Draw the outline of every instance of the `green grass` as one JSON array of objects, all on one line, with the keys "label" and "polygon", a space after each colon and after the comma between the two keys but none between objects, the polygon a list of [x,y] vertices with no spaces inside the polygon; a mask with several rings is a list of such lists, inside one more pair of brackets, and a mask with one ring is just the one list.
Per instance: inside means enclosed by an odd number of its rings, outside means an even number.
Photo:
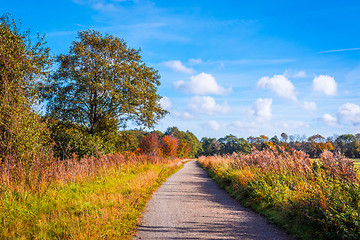
[{"label": "green grass", "polygon": [[360,159],[353,159],[354,161],[355,167],[360,169]]},{"label": "green grass", "polygon": [[180,168],[176,164],[143,164],[132,164],[124,165],[119,168],[108,169],[105,173],[90,177],[82,178],[69,183],[58,182],[53,183],[40,193],[24,189],[11,189],[1,186],[0,199],[0,239],[129,239],[134,232],[142,212],[149,198],[155,189],[170,175]]}]

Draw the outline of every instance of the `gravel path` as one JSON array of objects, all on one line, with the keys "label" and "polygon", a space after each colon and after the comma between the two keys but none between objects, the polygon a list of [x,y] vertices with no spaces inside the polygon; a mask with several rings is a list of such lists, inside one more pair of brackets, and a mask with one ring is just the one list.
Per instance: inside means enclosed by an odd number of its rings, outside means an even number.
[{"label": "gravel path", "polygon": [[183,168],[169,178],[155,193],[149,202],[143,217],[142,223],[133,239],[142,239],[146,240],[155,239],[261,239],[285,239],[294,239],[281,230],[271,225],[261,216],[242,206],[227,194],[224,190],[220,189],[214,181],[208,177],[205,171],[199,167],[194,160],[185,164]]}]

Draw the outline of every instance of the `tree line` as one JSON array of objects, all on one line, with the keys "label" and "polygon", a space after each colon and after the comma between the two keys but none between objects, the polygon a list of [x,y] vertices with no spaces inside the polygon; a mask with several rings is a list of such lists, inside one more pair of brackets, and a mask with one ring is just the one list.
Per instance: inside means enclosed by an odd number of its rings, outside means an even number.
[{"label": "tree line", "polygon": [[[75,155],[79,157],[117,152],[121,153],[130,152],[137,154],[147,154],[168,157],[196,157],[202,155],[230,154],[234,152],[250,153],[251,149],[278,148],[302,150],[312,157],[318,157],[323,150],[340,151],[348,157],[360,158],[360,134],[347,134],[325,139],[323,136],[317,134],[308,138],[296,135],[290,136],[284,133],[279,138],[275,136],[271,138],[265,136],[242,138],[230,135],[218,139],[203,137],[200,142],[192,132],[180,130],[176,127],[169,127],[165,132],[144,130],[152,129],[168,112],[159,105],[161,97],[157,92],[160,76],[157,70],[146,65],[142,60],[139,50],[128,47],[124,40],[108,34],[102,34],[94,30],[79,31],[76,39],[71,45],[68,53],[54,56],[46,45],[45,37],[39,35],[36,39],[30,34],[30,30],[22,31],[19,23],[14,20],[10,14],[5,14],[0,17],[0,160],[11,158],[17,161],[24,161],[36,157],[40,154],[52,154],[56,157],[62,159]],[[141,127],[137,130],[123,130],[129,122]],[[46,106],[45,112],[41,114],[38,108]]]},{"label": "tree line", "polygon": [[326,138],[319,134],[317,134],[307,137],[304,135],[287,135],[286,133],[282,133],[279,139],[276,135],[270,138],[264,135],[261,135],[257,137],[251,136],[246,139],[242,138],[238,138],[232,135],[227,135],[226,137],[217,139],[215,138],[209,138],[205,137],[201,139],[201,142],[203,150],[202,155],[208,156],[213,155],[231,154],[233,152],[248,154],[253,149],[261,150],[269,148],[275,148],[279,149],[282,148],[287,151],[298,150],[304,151],[312,158],[318,158],[324,150],[335,152],[340,152],[350,158],[360,158],[360,133],[354,134],[344,134]]}]

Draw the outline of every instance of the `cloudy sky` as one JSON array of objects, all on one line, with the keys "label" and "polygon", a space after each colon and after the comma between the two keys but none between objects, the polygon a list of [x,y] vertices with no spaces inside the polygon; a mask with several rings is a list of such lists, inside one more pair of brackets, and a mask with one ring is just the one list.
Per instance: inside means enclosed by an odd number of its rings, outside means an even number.
[{"label": "cloudy sky", "polygon": [[133,48],[141,48],[144,62],[158,70],[162,77],[159,92],[163,98],[161,104],[172,113],[158,123],[157,129],[163,131],[170,126],[176,126],[183,130],[188,130],[200,137],[221,137],[231,133],[239,137],[257,136],[263,134],[270,137],[281,133],[331,136],[335,134],[360,132],[360,6],[359,0],[350,1],[324,0],[262,1],[222,0],[184,0],[178,1],[158,0],[79,0],[45,1],[1,0],[1,13],[10,12],[16,20],[21,18],[23,29],[31,28],[33,33],[46,34],[48,45],[54,54],[67,53],[71,42],[75,40],[77,31],[90,28],[122,38]]}]

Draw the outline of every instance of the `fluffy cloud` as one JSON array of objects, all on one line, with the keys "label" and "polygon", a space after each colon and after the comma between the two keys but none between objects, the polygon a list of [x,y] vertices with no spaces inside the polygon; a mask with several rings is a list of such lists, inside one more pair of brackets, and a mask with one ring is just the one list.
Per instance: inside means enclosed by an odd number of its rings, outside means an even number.
[{"label": "fluffy cloud", "polygon": [[262,122],[270,121],[272,117],[271,104],[272,106],[272,99],[266,99],[258,98],[254,103],[250,112],[251,114],[257,121]]},{"label": "fluffy cloud", "polygon": [[207,122],[204,126],[205,128],[215,131],[219,130],[221,126],[218,122],[214,120],[211,120]]},{"label": "fluffy cloud", "polygon": [[231,130],[236,130],[241,129],[245,126],[243,122],[239,121],[235,121],[228,125],[228,128]]},{"label": "fluffy cloud", "polygon": [[326,75],[321,75],[319,76],[314,78],[313,81],[313,90],[316,91],[321,92],[327,95],[335,95],[337,91],[337,84],[334,78]]},{"label": "fluffy cloud", "polygon": [[324,114],[323,116],[318,119],[328,125],[333,126],[338,126],[338,122],[337,119],[329,114]]},{"label": "fluffy cloud", "polygon": [[307,75],[305,71],[303,70],[294,73],[293,71],[287,70],[286,70],[283,75],[284,76],[288,78],[303,78],[307,77]]},{"label": "fluffy cloud", "polygon": [[174,61],[170,61],[164,62],[164,65],[176,71],[184,73],[193,74],[194,72],[194,70],[190,68],[188,68],[181,63],[183,62],[176,60],[172,60]]},{"label": "fluffy cloud", "polygon": [[360,125],[360,106],[352,103],[346,103],[339,107],[337,114],[338,120],[340,122],[349,122],[354,125]]},{"label": "fluffy cloud", "polygon": [[170,110],[172,106],[172,103],[169,97],[164,96],[164,97],[160,99],[159,104],[160,102],[160,105],[163,109]]},{"label": "fluffy cloud", "polygon": [[224,95],[231,91],[231,88],[227,89],[226,89],[222,87],[217,83],[215,78],[211,75],[203,72],[190,78],[190,82],[179,81],[174,83],[174,87],[179,90],[195,94],[204,95],[209,94]]},{"label": "fluffy cloud", "polygon": [[342,105],[341,105],[338,110],[336,114],[336,118],[332,116],[329,114],[325,114],[321,117],[318,119],[325,123],[331,126],[338,126],[341,124],[351,123],[354,126],[359,126],[360,124],[360,106],[356,104],[350,103],[346,103]]},{"label": "fluffy cloud", "polygon": [[222,105],[216,103],[215,99],[209,96],[194,96],[189,100],[188,105],[189,109],[194,112],[199,113],[205,113],[209,115],[212,115],[218,113],[226,113],[230,111],[230,107],[225,103]]},{"label": "fluffy cloud", "polygon": [[300,121],[286,121],[281,124],[281,127],[287,129],[296,129],[305,128],[309,128],[309,125]]},{"label": "fluffy cloud", "polygon": [[199,64],[203,62],[201,58],[197,58],[199,59],[190,59],[189,62],[195,64]]},{"label": "fluffy cloud", "polygon": [[305,71],[302,70],[300,71],[299,72],[294,74],[293,77],[296,78],[305,78],[307,76]]},{"label": "fluffy cloud", "polygon": [[305,101],[303,105],[303,108],[308,111],[316,111],[317,107],[316,103],[315,102],[311,102]]},{"label": "fluffy cloud", "polygon": [[297,101],[296,95],[295,88],[291,81],[284,76],[282,75],[274,75],[274,76],[270,78],[268,77],[264,77],[260,79],[257,83],[257,87],[260,88],[267,88],[271,90],[277,94],[279,96],[283,98],[290,99],[294,101]]},{"label": "fluffy cloud", "polygon": [[184,120],[189,120],[194,118],[190,113],[186,112],[184,112],[172,111],[171,114],[176,117]]},{"label": "fluffy cloud", "polygon": [[237,131],[241,130],[242,131],[246,130],[253,131],[256,129],[256,130],[261,127],[261,124],[258,123],[253,121],[249,121],[243,122],[239,121],[235,121],[231,123],[226,127],[232,131]]}]

